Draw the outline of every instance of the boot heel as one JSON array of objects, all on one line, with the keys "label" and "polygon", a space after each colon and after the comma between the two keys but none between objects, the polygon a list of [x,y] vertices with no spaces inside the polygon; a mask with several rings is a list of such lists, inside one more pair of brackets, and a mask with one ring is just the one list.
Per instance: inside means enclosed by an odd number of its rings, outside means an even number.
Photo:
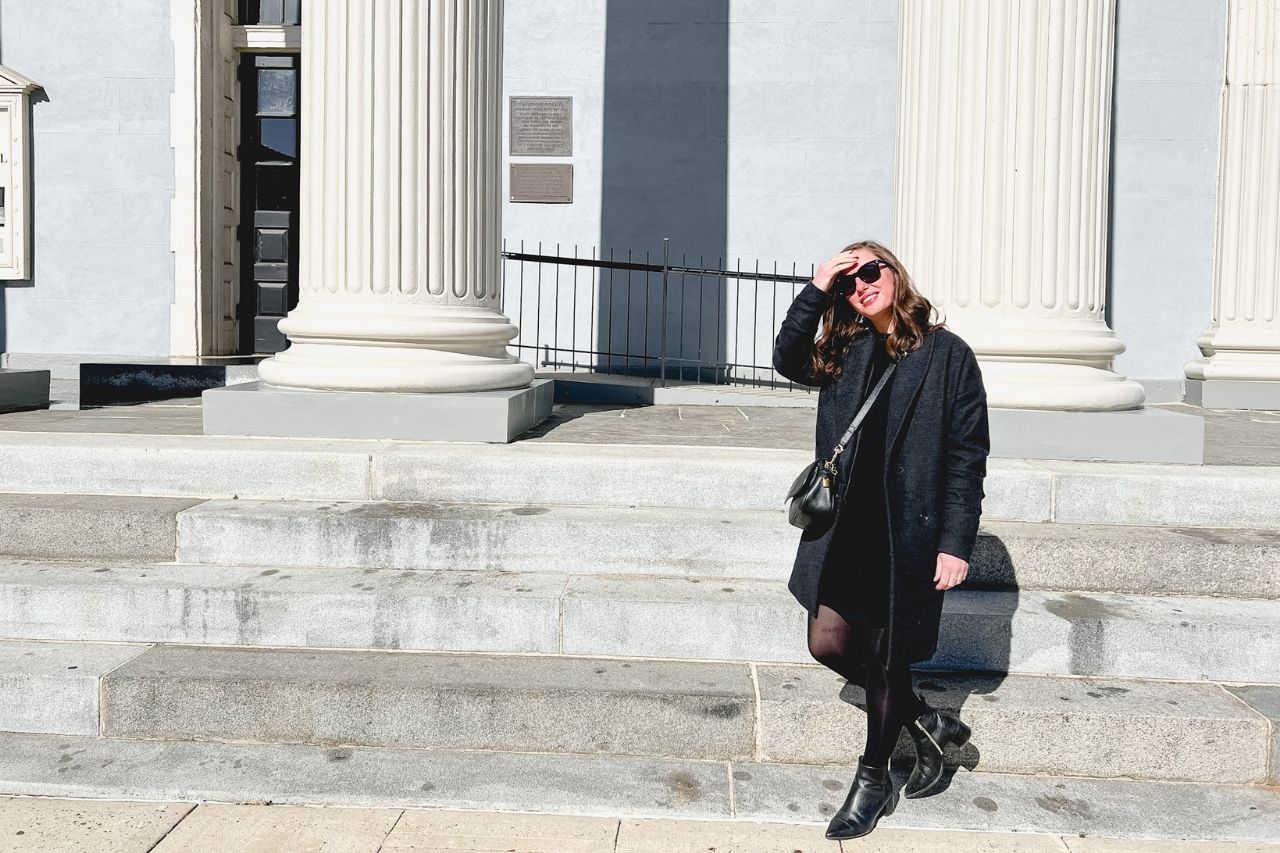
[{"label": "boot heel", "polygon": [[889,800],[881,816],[883,817],[891,815],[894,811],[898,802],[899,796],[896,790],[894,794]]}]

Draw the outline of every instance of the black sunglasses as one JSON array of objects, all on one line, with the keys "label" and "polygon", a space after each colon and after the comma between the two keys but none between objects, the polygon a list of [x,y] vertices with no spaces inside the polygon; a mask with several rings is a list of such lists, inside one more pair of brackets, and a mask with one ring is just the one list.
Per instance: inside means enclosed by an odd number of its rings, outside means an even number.
[{"label": "black sunglasses", "polygon": [[836,280],[835,291],[836,295],[842,295],[856,288],[856,280],[860,279],[866,283],[873,283],[879,280],[881,276],[881,268],[888,268],[889,264],[881,259],[874,259],[861,265],[853,273],[844,273],[838,276]]}]

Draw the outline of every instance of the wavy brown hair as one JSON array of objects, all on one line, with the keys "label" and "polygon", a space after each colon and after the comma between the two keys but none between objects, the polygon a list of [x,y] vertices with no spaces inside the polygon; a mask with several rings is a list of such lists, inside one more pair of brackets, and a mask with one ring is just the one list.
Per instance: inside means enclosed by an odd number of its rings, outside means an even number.
[{"label": "wavy brown hair", "polygon": [[[900,358],[917,349],[923,344],[926,335],[936,327],[933,321],[934,307],[916,288],[901,261],[886,247],[874,241],[864,240],[847,245],[842,251],[867,249],[887,263],[896,276],[896,290],[892,306],[893,320],[887,343],[890,354],[895,358]],[[836,298],[824,314],[820,333],[815,343],[812,365],[813,376],[820,383],[840,379],[845,353],[857,335],[867,332],[873,327],[842,298]]]}]

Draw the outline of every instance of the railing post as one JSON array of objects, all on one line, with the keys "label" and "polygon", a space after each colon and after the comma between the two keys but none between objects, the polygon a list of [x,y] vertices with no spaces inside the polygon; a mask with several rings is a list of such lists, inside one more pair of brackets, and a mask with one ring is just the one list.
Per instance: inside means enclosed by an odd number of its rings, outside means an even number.
[{"label": "railing post", "polygon": [[669,238],[664,237],[664,248],[662,276],[661,324],[660,349],[660,387],[666,388],[667,333],[667,314],[669,266]]}]

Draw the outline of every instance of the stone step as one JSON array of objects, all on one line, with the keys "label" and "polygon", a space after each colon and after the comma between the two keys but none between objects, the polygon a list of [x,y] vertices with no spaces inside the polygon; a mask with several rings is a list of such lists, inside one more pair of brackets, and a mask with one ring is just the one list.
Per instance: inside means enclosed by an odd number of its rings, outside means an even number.
[{"label": "stone step", "polygon": [[144,651],[147,646],[131,645],[0,641],[0,731],[80,735],[98,735],[100,720],[99,690],[102,676]]},{"label": "stone step", "polygon": [[0,494],[0,555],[33,558],[172,560],[176,549],[177,513],[198,504],[197,500],[181,498],[73,494],[61,495],[31,494]]},{"label": "stone step", "polygon": [[[374,500],[492,504],[685,507],[701,509],[781,511],[782,497],[799,470],[812,459],[802,450],[588,445],[525,441],[506,446],[278,439],[0,432],[0,492],[79,493],[333,500]],[[1006,460],[989,460],[984,511],[987,520],[1280,530],[1280,468]]]},{"label": "stone step", "polygon": [[[794,663],[810,661],[804,638],[807,617],[781,581],[504,573],[328,569],[285,570],[256,567],[171,565],[63,564],[17,561],[0,564],[0,635],[18,639],[386,649],[560,653],[579,655]],[[1209,597],[953,590],[946,595],[938,654],[927,666],[938,669],[1280,684],[1280,648],[1270,639],[1280,634],[1280,602]]]},{"label": "stone step", "polygon": [[[849,763],[865,735],[864,714],[850,703],[861,701],[861,691],[843,683],[823,668],[734,663],[547,657],[158,646],[131,659],[103,679],[103,735],[120,738],[308,743],[456,750],[463,749],[807,763]],[[974,741],[958,759],[982,770],[1212,782],[1266,782],[1271,742],[1269,718],[1220,685],[1032,676],[928,676],[919,685],[938,707],[961,708],[974,731]],[[904,737],[900,753],[909,758],[911,741]]]},{"label": "stone step", "polygon": [[[178,555],[180,562],[291,567],[341,567],[416,570],[465,570],[717,577],[786,578],[800,537],[781,512],[523,505],[469,505],[392,502],[330,502],[213,500],[184,511],[179,518]],[[970,587],[1280,598],[1280,531],[1003,522],[985,524],[973,557]]]},{"label": "stone step", "polygon": [[[0,736],[0,792],[21,795],[157,801],[269,802],[287,804],[452,808],[611,816],[789,822],[813,825],[817,844],[821,829],[843,798],[853,774],[848,766],[835,767],[626,757],[411,750],[364,747],[160,741],[17,734]],[[944,790],[932,797],[903,801],[881,827],[995,831],[1141,839],[1182,839],[1267,843],[1280,836],[1280,791],[1260,786],[1035,776],[962,770],[947,774]],[[894,778],[902,785],[906,768],[898,766]]]}]

